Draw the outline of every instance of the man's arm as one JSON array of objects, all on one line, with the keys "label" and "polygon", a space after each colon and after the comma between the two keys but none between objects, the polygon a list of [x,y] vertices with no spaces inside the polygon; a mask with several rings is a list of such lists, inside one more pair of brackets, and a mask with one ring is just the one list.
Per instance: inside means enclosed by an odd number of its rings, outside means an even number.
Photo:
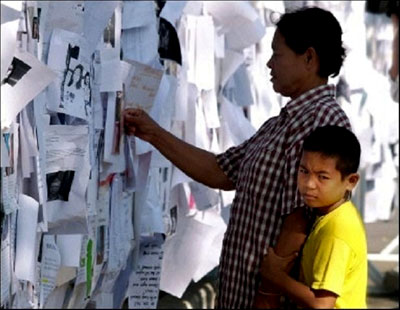
[{"label": "man's arm", "polygon": [[336,294],[327,290],[315,290],[292,278],[288,275],[284,269],[286,265],[293,257],[281,257],[277,256],[272,248],[270,248],[265,259],[265,269],[269,282],[282,292],[289,297],[298,305],[302,307],[319,308],[328,309],[334,307],[337,298]]},{"label": "man's arm", "polygon": [[[276,252],[279,256],[284,257],[291,255],[294,253],[299,252],[306,238],[307,234],[308,221],[303,208],[299,208],[285,218],[275,249]],[[254,307],[257,308],[280,308],[280,292],[273,283],[269,281],[267,272],[264,262],[261,267],[261,283],[258,291],[255,296]],[[293,264],[288,264],[285,273],[289,273]]]},{"label": "man's arm", "polygon": [[225,174],[217,163],[215,154],[196,147],[185,142],[179,139],[161,127],[149,116],[143,110],[137,109],[126,109],[124,112],[124,120],[125,130],[127,134],[136,136],[141,139],[150,143],[157,149],[169,160],[177,167],[193,179],[210,187],[226,190],[234,190],[234,185]]}]

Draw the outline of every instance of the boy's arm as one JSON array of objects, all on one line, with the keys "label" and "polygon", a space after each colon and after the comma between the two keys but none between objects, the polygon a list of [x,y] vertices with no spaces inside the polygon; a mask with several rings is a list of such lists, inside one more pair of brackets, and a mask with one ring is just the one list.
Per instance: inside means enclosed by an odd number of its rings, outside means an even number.
[{"label": "boy's arm", "polygon": [[289,297],[298,305],[302,307],[319,308],[333,308],[335,304],[337,297],[335,293],[325,290],[315,290],[292,278],[285,272],[284,267],[294,257],[290,256],[284,258],[276,255],[273,248],[269,248],[268,253],[264,260],[265,266],[265,270],[267,273],[267,279],[283,293]]},{"label": "boy's arm", "polygon": [[[284,257],[300,251],[301,248],[306,238],[307,234],[308,221],[303,208],[299,208],[285,218],[275,249],[276,253],[280,256]],[[260,286],[256,294],[253,306],[255,308],[280,308],[280,292],[270,283],[266,276],[263,266],[261,268],[261,281]],[[286,270],[288,274],[293,264],[288,264]],[[261,293],[263,292],[268,294],[268,295]]]}]

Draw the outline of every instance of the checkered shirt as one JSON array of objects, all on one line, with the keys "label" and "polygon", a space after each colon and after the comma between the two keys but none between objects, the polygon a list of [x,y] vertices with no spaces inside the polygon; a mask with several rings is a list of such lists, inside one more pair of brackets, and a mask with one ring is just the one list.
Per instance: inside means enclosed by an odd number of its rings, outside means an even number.
[{"label": "checkered shirt", "polygon": [[338,125],[351,129],[349,120],[335,99],[335,85],[322,85],[303,94],[299,97],[287,103],[278,116],[269,119],[260,128],[257,133],[237,147],[233,147],[221,154],[217,155],[218,164],[226,174],[235,184],[236,194],[231,207],[229,224],[225,233],[220,261],[218,298],[217,303],[217,308],[251,308],[260,279],[259,268],[263,257],[266,253],[268,246],[274,246],[281,229],[283,216],[292,213],[295,208],[304,207],[297,190],[296,179],[304,138],[312,132],[315,128],[326,125]]}]

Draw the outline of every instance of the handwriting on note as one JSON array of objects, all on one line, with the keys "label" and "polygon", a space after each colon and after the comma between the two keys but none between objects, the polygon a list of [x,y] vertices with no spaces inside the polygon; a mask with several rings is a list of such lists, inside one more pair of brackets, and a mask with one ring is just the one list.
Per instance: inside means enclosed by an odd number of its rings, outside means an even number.
[{"label": "handwriting on note", "polygon": [[154,102],[155,97],[158,91],[163,73],[163,70],[159,70],[146,65],[135,61],[127,60],[127,61],[132,67],[125,82],[126,91],[125,96],[125,108],[140,108],[148,112],[149,112]]},{"label": "handwriting on note", "polygon": [[158,299],[161,268],[161,262],[163,254],[162,247],[156,244],[148,244],[143,246],[139,263],[138,269],[132,272],[130,277],[128,295],[129,293],[129,308],[134,309],[155,309],[157,306]]}]

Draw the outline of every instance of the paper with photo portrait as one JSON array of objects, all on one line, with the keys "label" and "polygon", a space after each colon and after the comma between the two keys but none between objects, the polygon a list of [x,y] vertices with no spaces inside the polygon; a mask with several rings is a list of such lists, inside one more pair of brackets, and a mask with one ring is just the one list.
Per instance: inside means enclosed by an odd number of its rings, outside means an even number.
[{"label": "paper with photo portrait", "polygon": [[90,68],[91,56],[89,53],[87,41],[83,36],[75,33],[60,29],[54,29],[51,38],[48,59],[48,66],[57,73],[57,77],[54,82],[49,85],[47,94],[48,96],[48,104],[47,106],[49,110],[74,116],[83,119],[88,119],[91,115],[91,110],[90,93],[91,89],[90,80]]},{"label": "paper with photo portrait", "polygon": [[85,196],[89,178],[90,170],[88,146],[88,127],[83,125],[79,126],[65,125],[51,125],[44,131],[45,147],[45,151],[41,150],[41,156],[45,156],[46,160],[45,167],[46,177],[44,189],[45,197],[44,206],[46,209],[49,233],[58,234],[86,234],[88,229],[87,224],[86,198]]},{"label": "paper with photo portrait", "polygon": [[32,54],[25,52],[16,52],[6,76],[2,81],[1,92],[1,122],[2,128],[8,127],[22,109],[41,92],[56,78],[56,73],[42,63]]}]

